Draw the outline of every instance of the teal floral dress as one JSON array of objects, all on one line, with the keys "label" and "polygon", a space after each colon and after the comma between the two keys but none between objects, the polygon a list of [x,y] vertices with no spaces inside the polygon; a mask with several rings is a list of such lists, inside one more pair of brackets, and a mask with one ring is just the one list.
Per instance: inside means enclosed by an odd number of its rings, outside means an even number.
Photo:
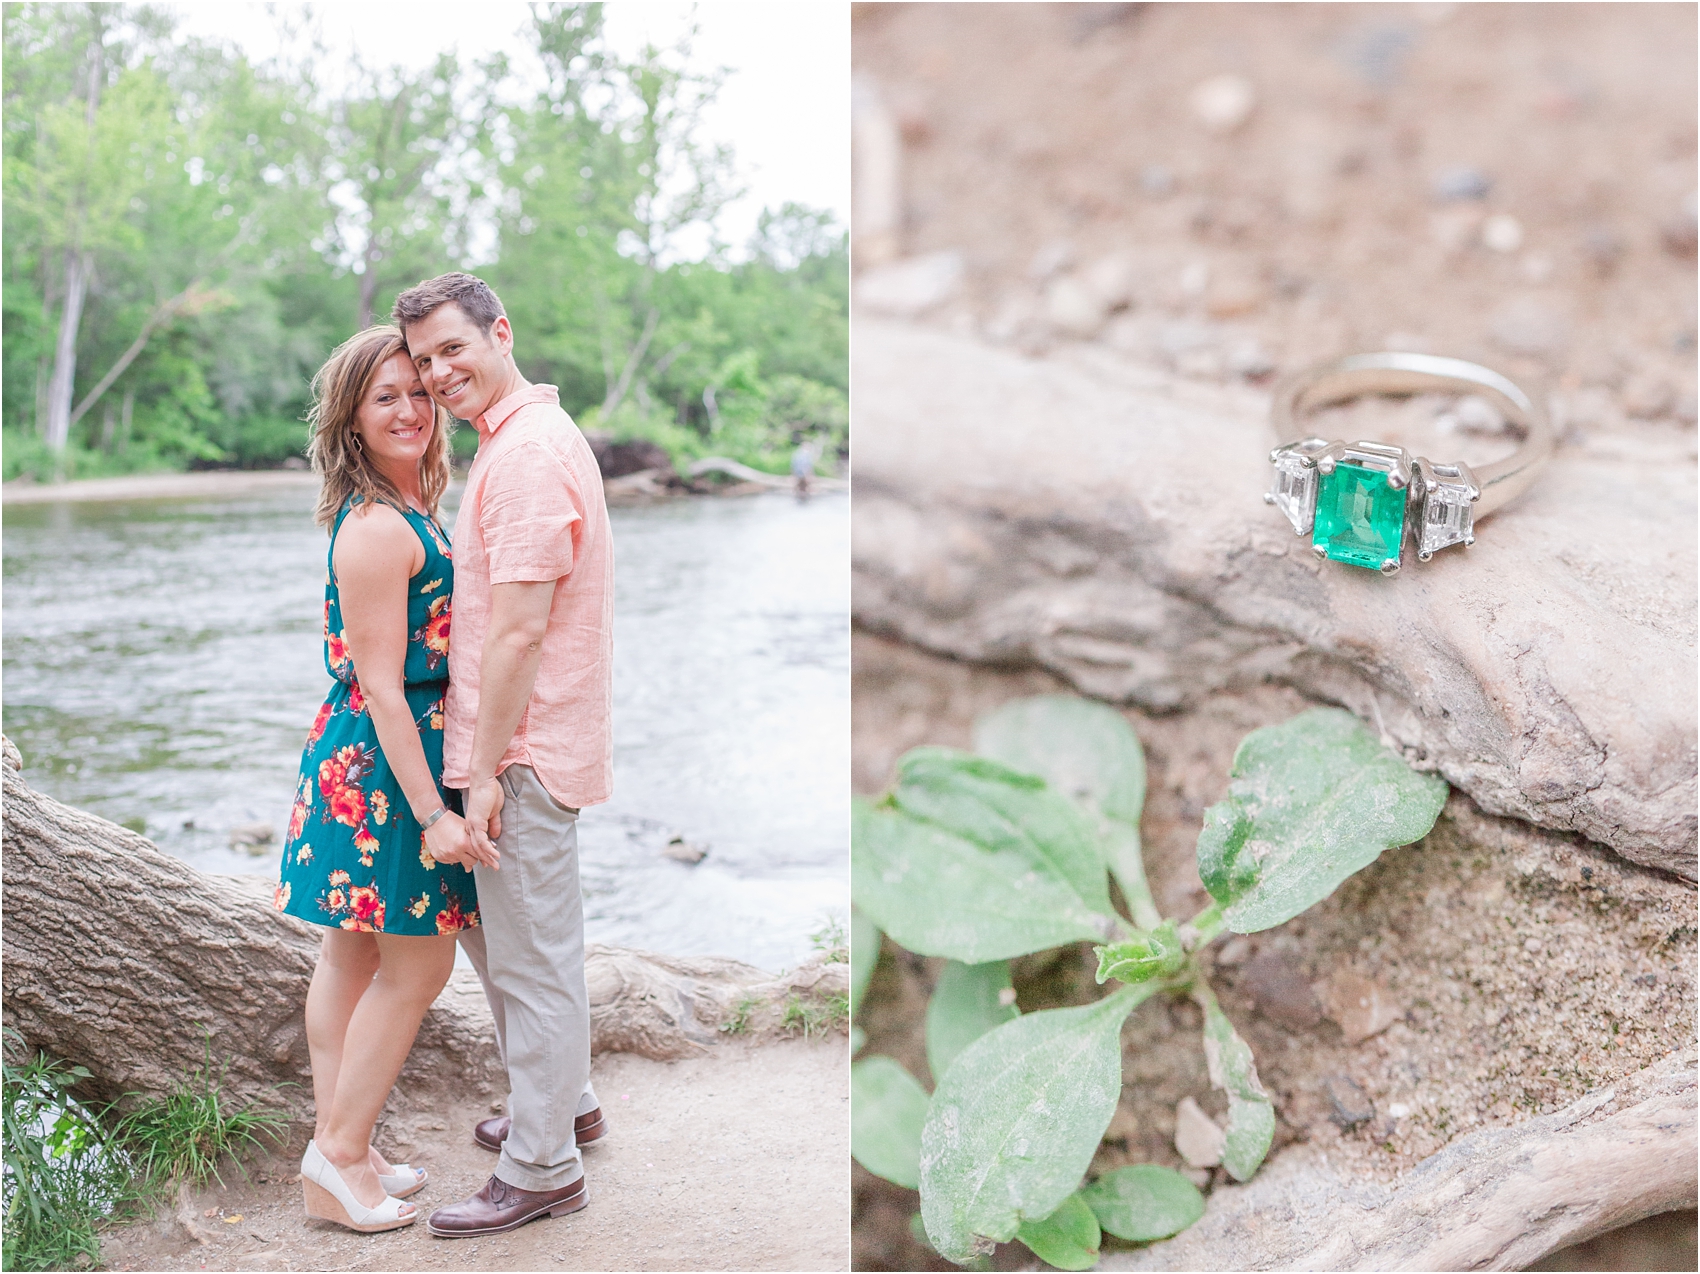
[{"label": "teal floral dress", "polygon": [[[479,922],[473,873],[461,865],[436,863],[425,848],[424,835],[379,746],[377,732],[345,648],[334,562],[335,537],[353,501],[343,507],[332,532],[324,614],[325,662],[334,684],[307,737],[274,902],[277,909],[312,923],[350,930],[416,935],[449,935]],[[409,581],[408,608],[409,645],[404,664],[404,692],[416,722],[427,761],[452,809],[459,804],[439,783],[443,765],[443,720],[453,576],[450,545],[432,518],[408,510],[405,515],[425,546],[425,564]]]}]

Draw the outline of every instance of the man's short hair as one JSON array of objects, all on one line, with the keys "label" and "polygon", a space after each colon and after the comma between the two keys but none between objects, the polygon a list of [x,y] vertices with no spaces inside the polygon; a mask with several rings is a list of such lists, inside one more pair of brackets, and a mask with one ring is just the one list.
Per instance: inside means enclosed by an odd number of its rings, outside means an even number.
[{"label": "man's short hair", "polygon": [[496,319],[506,314],[498,297],[484,281],[472,275],[460,272],[450,272],[423,282],[398,294],[392,310],[392,322],[405,333],[408,326],[422,321],[444,304],[455,303],[488,336]]}]

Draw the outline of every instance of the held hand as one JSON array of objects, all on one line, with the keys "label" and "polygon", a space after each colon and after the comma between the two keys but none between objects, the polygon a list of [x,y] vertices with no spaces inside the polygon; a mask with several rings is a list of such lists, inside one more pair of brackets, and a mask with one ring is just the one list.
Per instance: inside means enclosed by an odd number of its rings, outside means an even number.
[{"label": "held hand", "polygon": [[470,867],[474,861],[466,825],[461,817],[451,811],[446,813],[424,833],[425,846],[427,851],[436,862],[462,865]]},{"label": "held hand", "polygon": [[467,791],[465,820],[474,858],[492,868],[499,869],[499,852],[491,841],[501,835],[501,810],[505,802],[505,794],[499,781],[492,778],[475,784]]}]

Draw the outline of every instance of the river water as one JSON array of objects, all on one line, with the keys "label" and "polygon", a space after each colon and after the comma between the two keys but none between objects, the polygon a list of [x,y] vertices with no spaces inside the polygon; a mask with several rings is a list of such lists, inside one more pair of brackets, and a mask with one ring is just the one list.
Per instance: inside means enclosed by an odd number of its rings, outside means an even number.
[{"label": "river water", "polygon": [[[772,496],[687,500],[611,510],[616,543],[615,798],[580,818],[587,940],[679,954],[725,954],[776,971],[809,955],[812,934],[848,915],[848,499],[836,494],[803,502]],[[311,522],[312,490],[240,498],[12,506],[4,509],[4,729],[24,754],[26,778],[42,792],[142,831],[163,849],[207,871],[275,875],[304,735],[329,686],[319,639],[327,539]],[[231,828],[260,823],[274,827],[275,841],[257,856],[229,844]],[[704,861],[688,867],[661,854],[672,835],[709,848]],[[445,503],[451,525],[458,486]]]}]

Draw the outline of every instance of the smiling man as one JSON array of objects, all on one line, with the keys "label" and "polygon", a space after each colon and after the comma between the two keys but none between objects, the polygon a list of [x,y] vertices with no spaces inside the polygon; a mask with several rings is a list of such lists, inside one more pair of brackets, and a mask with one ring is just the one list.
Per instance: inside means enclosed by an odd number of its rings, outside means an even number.
[{"label": "smiling man", "polygon": [[422,283],[398,296],[393,313],[426,389],[437,402],[478,429],[479,445],[454,527],[455,594],[446,715],[444,784],[462,790],[484,927],[462,932],[462,943],[485,985],[510,1086],[506,1115],[477,1125],[475,1139],[501,1154],[493,1175],[476,1195],[430,1214],[428,1230],[445,1238],[502,1233],[541,1216],[574,1212],[588,1202],[579,1146],[602,1136],[606,1128],[589,1082],[590,1034],[576,832],[578,810],[611,796],[611,676],[613,552],[600,474],[589,444],[560,406],[555,386],[530,384],[516,368],[512,328],[495,293],[477,277],[453,272]]}]

